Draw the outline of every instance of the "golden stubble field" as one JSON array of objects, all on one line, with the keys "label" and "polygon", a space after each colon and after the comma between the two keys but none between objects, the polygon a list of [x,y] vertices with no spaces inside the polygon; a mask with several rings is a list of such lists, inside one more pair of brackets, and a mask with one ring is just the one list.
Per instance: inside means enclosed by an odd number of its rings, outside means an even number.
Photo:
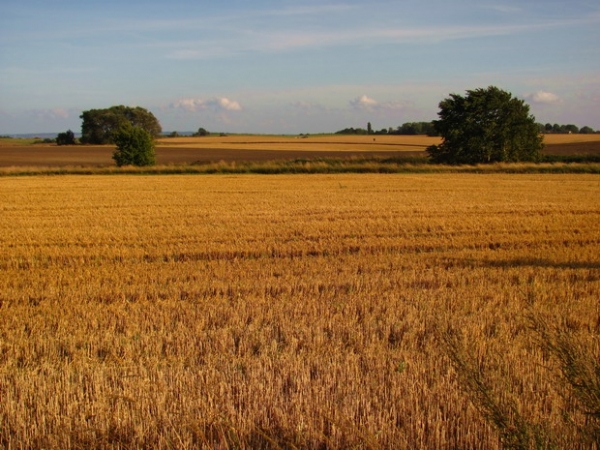
[{"label": "golden stubble field", "polygon": [[412,136],[386,135],[317,135],[304,137],[298,136],[259,136],[232,135],[225,136],[162,138],[158,140],[158,146],[202,149],[207,148],[255,150],[274,150],[291,152],[298,151],[335,151],[339,152],[350,151],[372,152],[377,151],[412,151],[425,150],[428,146],[440,143],[440,138],[420,135]]},{"label": "golden stubble field", "polygon": [[583,414],[576,395],[564,382],[557,359],[541,343],[537,319],[563,332],[581,349],[598,355],[600,323],[600,177],[591,175],[431,175],[197,176],[95,176],[0,178],[0,448],[373,448],[426,449],[452,448],[499,449],[502,433],[489,419],[489,411],[473,389],[469,367],[477,367],[489,396],[507,416],[508,429],[523,419],[561,448],[578,448],[591,419]]},{"label": "golden stubble field", "polygon": [[[205,137],[191,137],[159,138],[159,145],[179,145],[200,148],[204,146],[211,147],[216,145],[225,148],[234,147],[238,144],[247,145],[251,147],[256,145],[258,149],[262,149],[265,145],[280,149],[303,147],[312,147],[316,144],[328,145],[325,149],[335,149],[338,144],[341,150],[343,146],[366,146],[382,149],[386,146],[402,146],[414,148],[423,148],[440,143],[442,138],[421,135],[334,135],[279,136],[275,135],[229,135],[225,136],[213,135]],[[544,138],[545,145],[598,142],[600,138],[599,134],[546,134]]]}]

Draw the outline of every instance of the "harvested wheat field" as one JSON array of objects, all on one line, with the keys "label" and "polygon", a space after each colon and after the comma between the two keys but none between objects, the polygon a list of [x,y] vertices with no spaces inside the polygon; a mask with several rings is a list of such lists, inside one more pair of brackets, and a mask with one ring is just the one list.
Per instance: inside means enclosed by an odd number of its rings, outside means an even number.
[{"label": "harvested wheat field", "polygon": [[0,178],[0,447],[9,449],[142,448],[290,448],[475,449],[524,448],[539,443],[557,448],[598,448],[597,388],[600,321],[600,177],[591,175],[511,175],[436,174],[432,175],[194,176],[85,176]]}]

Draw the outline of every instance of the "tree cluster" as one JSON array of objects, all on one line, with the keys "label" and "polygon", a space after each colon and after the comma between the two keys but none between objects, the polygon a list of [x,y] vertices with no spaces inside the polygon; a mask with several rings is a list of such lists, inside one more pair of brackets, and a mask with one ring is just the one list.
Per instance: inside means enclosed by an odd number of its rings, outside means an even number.
[{"label": "tree cluster", "polygon": [[388,134],[399,135],[419,135],[436,136],[438,135],[433,123],[434,122],[409,122],[405,123],[400,126],[395,130],[390,130]]},{"label": "tree cluster", "polygon": [[504,162],[535,161],[539,159],[539,153],[543,146],[543,140],[533,116],[529,114],[529,107],[525,102],[494,86],[484,89],[468,90],[466,96],[454,94],[440,102],[439,120],[434,121],[434,127],[442,138],[442,144],[430,146],[427,151],[431,160],[436,163],[449,164],[470,164]]},{"label": "tree cluster", "polygon": [[[439,136],[439,132],[435,129],[434,121],[425,122],[406,122],[396,128],[383,129],[378,131],[374,131],[368,127],[367,129],[350,127],[336,132],[335,134],[358,135],[373,134],[382,135],[380,134],[399,135],[416,135]],[[546,123],[548,124],[536,123],[540,134],[589,134],[600,133],[600,130],[597,131],[587,125],[581,128],[573,124],[563,125]]]},{"label": "tree cluster", "polygon": [[368,134],[366,129],[349,127],[335,132],[335,134],[348,135],[364,135]]},{"label": "tree cluster", "polygon": [[74,133],[70,129],[65,132],[61,133],[58,134],[56,140],[56,144],[60,146],[65,145],[75,145],[76,141]]},{"label": "tree cluster", "polygon": [[352,128],[352,127],[337,131],[335,134],[354,135],[367,135],[371,134],[376,135],[421,135],[436,136],[437,132],[434,127],[432,122],[407,122],[396,128],[384,128],[380,130],[373,130],[369,122],[367,128],[368,129],[360,128]]},{"label": "tree cluster", "polygon": [[361,128],[355,128],[351,127],[340,130],[334,133],[336,134],[345,135],[379,135],[388,134],[388,129],[374,130],[368,126],[367,129]]},{"label": "tree cluster", "polygon": [[600,130],[596,131],[589,126],[585,126],[581,128],[573,124],[564,125],[545,123],[547,124],[543,124],[539,123],[538,126],[540,133],[545,134],[589,134],[600,133]]},{"label": "tree cluster", "polygon": [[121,105],[112,107],[105,109],[95,109],[84,111],[80,117],[83,120],[81,142],[85,144],[94,144],[98,145],[111,144],[115,143],[114,137],[114,133],[126,124],[141,128],[154,137],[158,137],[162,131],[160,124],[154,115],[146,109],[139,107],[128,107]]}]

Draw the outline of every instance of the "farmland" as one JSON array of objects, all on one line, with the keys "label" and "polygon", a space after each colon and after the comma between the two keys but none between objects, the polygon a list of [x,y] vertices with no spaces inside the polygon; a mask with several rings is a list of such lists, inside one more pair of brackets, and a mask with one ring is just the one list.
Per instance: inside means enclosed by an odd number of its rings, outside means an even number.
[{"label": "farmland", "polygon": [[[430,145],[439,143],[439,138],[420,136],[365,136],[317,135],[304,138],[293,136],[234,136],[163,138],[157,141],[157,162],[161,165],[184,165],[222,161],[228,163],[249,161],[256,162],[281,161],[302,158],[345,158],[366,156],[392,158],[425,158],[424,150]],[[52,144],[31,144],[32,140],[0,139],[0,169],[15,167],[100,167],[115,166],[112,157],[114,146],[68,146],[58,147]],[[544,154],[559,155],[600,155],[600,135],[545,135],[546,146]]]},{"label": "farmland", "polygon": [[232,175],[0,177],[0,446],[4,448],[449,448],[500,449],[503,429],[490,419],[490,401],[506,418],[505,430],[524,431],[560,448],[583,447],[592,418],[562,374],[560,359],[545,342],[561,335],[592,363],[600,347],[600,227],[600,184],[598,175],[419,174],[397,175],[341,175],[282,176]]}]

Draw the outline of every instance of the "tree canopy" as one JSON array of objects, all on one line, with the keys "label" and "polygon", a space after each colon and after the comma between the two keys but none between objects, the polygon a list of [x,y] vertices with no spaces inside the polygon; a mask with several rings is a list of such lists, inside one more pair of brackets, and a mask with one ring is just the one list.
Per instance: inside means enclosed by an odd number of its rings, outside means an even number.
[{"label": "tree canopy", "polygon": [[151,134],[141,127],[132,125],[126,121],[120,128],[113,133],[113,138],[117,148],[113,154],[113,158],[119,167],[125,165],[148,166],[155,164],[155,152],[154,139]]},{"label": "tree canopy", "polygon": [[142,128],[153,137],[158,137],[162,130],[161,125],[153,114],[144,108],[138,107],[128,107],[121,105],[112,107],[105,109],[95,109],[84,111],[80,117],[83,120],[81,142],[88,144],[96,144],[101,145],[115,143],[113,134],[125,124],[128,123],[133,126]]},{"label": "tree canopy", "polygon": [[548,134],[586,134],[597,133],[592,128],[588,126],[584,126],[580,129],[577,125],[571,124],[564,125],[547,123],[545,124],[538,124],[541,133]]},{"label": "tree canopy", "polygon": [[58,134],[56,140],[57,145],[61,146],[64,145],[75,145],[76,141],[74,133],[70,129],[65,132],[61,133]]},{"label": "tree canopy", "polygon": [[437,133],[434,128],[433,122],[408,122],[403,124],[395,130],[390,132],[390,134],[407,135],[422,135],[435,136]]},{"label": "tree canopy", "polygon": [[440,102],[439,120],[434,121],[434,127],[443,139],[442,144],[429,147],[427,151],[433,162],[453,164],[469,164],[503,162],[536,161],[543,146],[538,126],[533,116],[529,114],[529,106],[522,100],[515,98],[509,93],[493,86],[483,89],[469,90],[465,96],[454,94]]},{"label": "tree canopy", "polygon": [[208,131],[204,128],[200,127],[197,132],[192,135],[196,137],[201,137],[208,136],[210,135],[209,131]]},{"label": "tree canopy", "polygon": [[367,129],[350,127],[335,132],[335,134],[354,135],[372,134],[379,135],[384,135],[388,134],[393,135],[426,135],[433,136],[437,135],[432,122],[407,122],[396,128],[385,128],[378,130],[373,129],[369,121],[367,125]]}]

